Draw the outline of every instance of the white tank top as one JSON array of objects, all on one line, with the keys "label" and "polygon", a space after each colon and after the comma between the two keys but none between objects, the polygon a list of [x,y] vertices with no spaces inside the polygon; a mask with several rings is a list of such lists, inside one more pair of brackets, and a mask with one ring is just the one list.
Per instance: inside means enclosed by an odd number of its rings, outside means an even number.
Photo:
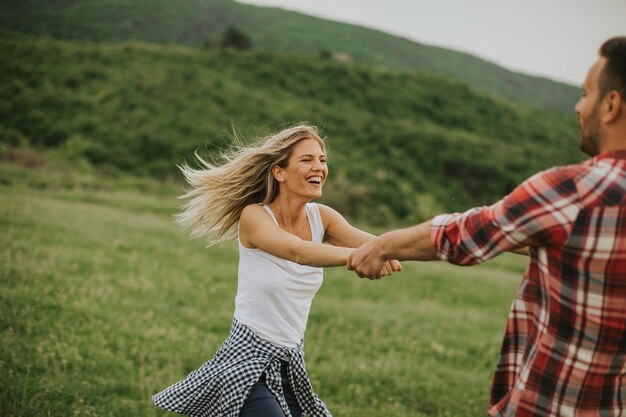
[{"label": "white tank top", "polygon": [[[239,242],[238,288],[235,303],[234,317],[242,324],[249,328],[262,338],[276,345],[291,348],[296,347],[304,336],[311,303],[323,280],[323,268],[301,265],[275,256],[261,250],[247,248]],[[305,207],[313,242],[323,243],[324,229],[318,206],[314,203],[308,203]],[[264,205],[265,209],[277,224],[276,219],[270,208]]]}]

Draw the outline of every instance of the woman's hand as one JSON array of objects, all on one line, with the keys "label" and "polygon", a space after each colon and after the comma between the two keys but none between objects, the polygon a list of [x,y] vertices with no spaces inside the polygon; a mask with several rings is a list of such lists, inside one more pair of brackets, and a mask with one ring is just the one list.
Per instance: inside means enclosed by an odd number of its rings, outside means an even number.
[{"label": "woman's hand", "polygon": [[384,263],[381,271],[379,275],[375,278],[370,278],[373,279],[378,279],[391,275],[395,272],[400,272],[403,270],[402,266],[400,262],[396,260],[389,260]]},{"label": "woman's hand", "polygon": [[402,272],[403,270],[403,268],[401,264],[398,260],[393,259],[386,261],[391,265],[393,272]]}]

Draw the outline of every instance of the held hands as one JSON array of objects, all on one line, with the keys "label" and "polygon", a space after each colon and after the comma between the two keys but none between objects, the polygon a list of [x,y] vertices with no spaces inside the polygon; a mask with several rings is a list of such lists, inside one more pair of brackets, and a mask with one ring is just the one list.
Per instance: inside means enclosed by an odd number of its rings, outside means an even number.
[{"label": "held hands", "polygon": [[371,279],[379,279],[383,277],[391,275],[395,272],[400,272],[403,270],[400,262],[396,260],[392,259],[393,260],[388,260],[384,263],[379,275],[375,278],[368,278]]},{"label": "held hands", "polygon": [[351,252],[348,257],[347,262],[347,269],[356,272],[358,276],[362,278],[377,279],[390,275],[394,272],[398,272],[402,271],[402,266],[399,261],[392,259],[388,260],[383,257],[381,252],[382,246],[380,239],[374,239]]}]

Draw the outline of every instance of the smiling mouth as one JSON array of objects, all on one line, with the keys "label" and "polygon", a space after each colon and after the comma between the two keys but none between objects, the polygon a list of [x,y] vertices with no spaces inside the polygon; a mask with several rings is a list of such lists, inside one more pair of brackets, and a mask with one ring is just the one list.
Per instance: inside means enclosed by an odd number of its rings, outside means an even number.
[{"label": "smiling mouth", "polygon": [[307,179],[307,182],[311,184],[320,185],[322,181],[322,178],[320,177],[311,177]]}]

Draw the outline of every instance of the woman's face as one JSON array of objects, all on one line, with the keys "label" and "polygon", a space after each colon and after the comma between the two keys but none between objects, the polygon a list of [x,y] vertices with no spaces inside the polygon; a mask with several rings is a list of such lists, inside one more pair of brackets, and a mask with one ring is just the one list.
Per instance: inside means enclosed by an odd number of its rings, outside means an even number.
[{"label": "woman's face", "polygon": [[304,139],[296,144],[288,161],[287,167],[281,168],[277,175],[277,179],[286,186],[288,192],[311,199],[319,198],[322,194],[322,189],[328,174],[328,168],[326,162],[326,155],[322,149],[319,142],[314,139]]}]

